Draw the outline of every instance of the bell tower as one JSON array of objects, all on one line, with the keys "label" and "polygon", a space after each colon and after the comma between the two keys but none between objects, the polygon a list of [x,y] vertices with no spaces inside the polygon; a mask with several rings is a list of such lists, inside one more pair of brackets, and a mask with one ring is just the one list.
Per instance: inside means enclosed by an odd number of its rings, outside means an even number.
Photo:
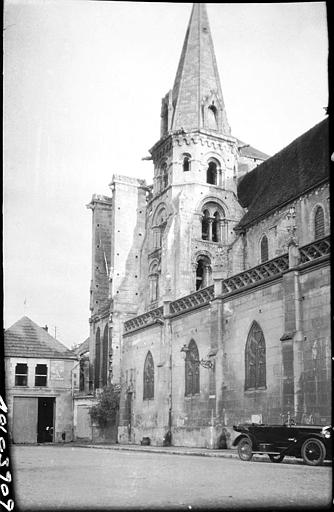
[{"label": "bell tower", "polygon": [[154,166],[153,194],[147,209],[147,234],[142,253],[142,264],[146,278],[155,282],[150,298],[143,291],[141,303],[144,309],[158,307],[163,299],[180,297],[212,283],[212,271],[217,254],[224,259],[225,269],[228,273],[227,249],[235,239],[233,228],[242,216],[243,211],[236,199],[238,140],[232,136],[227,117],[206,8],[205,4],[194,2],[173,86],[162,100],[160,140],[150,149]]}]

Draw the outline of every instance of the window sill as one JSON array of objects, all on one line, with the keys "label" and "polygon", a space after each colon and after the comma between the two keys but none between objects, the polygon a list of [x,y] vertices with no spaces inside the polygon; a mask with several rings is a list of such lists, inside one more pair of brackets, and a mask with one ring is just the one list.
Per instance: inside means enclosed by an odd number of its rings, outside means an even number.
[{"label": "window sill", "polygon": [[194,398],[198,398],[200,397],[200,393],[195,393],[197,394],[189,395],[185,395],[185,399],[187,400],[190,400]]},{"label": "window sill", "polygon": [[245,393],[249,393],[265,391],[267,390],[267,387],[265,386],[261,387],[253,388],[248,388],[244,390]]}]

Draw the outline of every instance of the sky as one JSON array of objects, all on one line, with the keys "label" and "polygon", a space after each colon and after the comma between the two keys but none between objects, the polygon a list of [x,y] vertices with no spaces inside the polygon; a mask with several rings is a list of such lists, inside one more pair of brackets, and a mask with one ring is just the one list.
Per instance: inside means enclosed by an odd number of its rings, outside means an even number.
[{"label": "sky", "polygon": [[[191,11],[192,3],[136,2],[73,0],[6,0],[4,14],[4,184],[3,209],[4,327],[8,328],[25,314],[40,326],[48,325],[49,332],[68,347],[83,342],[89,335],[89,293],[91,274],[91,211],[86,208],[94,193],[111,195],[109,186],[114,173],[143,178],[150,184],[153,178],[152,162],[141,160],[159,138],[161,98],[172,88]],[[268,4],[208,3],[207,8],[228,119],[234,136],[268,154],[273,155],[324,118],[328,99],[327,57],[328,47],[325,1]]]}]

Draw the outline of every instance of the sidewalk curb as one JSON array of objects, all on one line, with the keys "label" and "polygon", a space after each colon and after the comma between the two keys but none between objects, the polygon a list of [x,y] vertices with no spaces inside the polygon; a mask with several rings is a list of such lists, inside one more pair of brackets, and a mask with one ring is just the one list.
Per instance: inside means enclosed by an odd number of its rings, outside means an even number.
[{"label": "sidewalk curb", "polygon": [[[216,451],[200,451],[196,452],[181,448],[180,450],[174,449],[165,449],[157,447],[144,447],[137,445],[113,445],[95,444],[73,443],[72,447],[86,448],[105,449],[119,451],[129,451],[152,453],[194,456],[236,459],[240,460],[237,451],[229,449]],[[292,457],[287,457],[280,464],[287,464],[304,465],[303,461]],[[252,461],[258,461],[272,463],[265,454],[263,455],[254,454]]]}]

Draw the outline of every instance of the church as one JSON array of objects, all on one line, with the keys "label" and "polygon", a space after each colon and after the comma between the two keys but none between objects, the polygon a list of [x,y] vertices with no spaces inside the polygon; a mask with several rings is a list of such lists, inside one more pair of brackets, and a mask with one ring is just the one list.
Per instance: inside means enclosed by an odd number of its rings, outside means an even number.
[{"label": "church", "polygon": [[162,445],[166,440],[173,445],[217,448],[232,443],[233,425],[243,422],[283,424],[288,414],[301,424],[329,424],[331,419],[330,269],[329,144],[327,118],[271,157],[237,138],[231,133],[221,87],[205,3],[194,3],[173,87],[162,99],[160,139],[152,146],[149,157],[154,167],[153,185],[144,180],[120,175],[113,175],[110,196],[94,194],[88,207],[92,212],[92,274],[90,290],[89,387],[94,392],[111,383],[121,385],[121,395],[118,432],[118,443],[139,443],[148,436],[152,445]]}]

